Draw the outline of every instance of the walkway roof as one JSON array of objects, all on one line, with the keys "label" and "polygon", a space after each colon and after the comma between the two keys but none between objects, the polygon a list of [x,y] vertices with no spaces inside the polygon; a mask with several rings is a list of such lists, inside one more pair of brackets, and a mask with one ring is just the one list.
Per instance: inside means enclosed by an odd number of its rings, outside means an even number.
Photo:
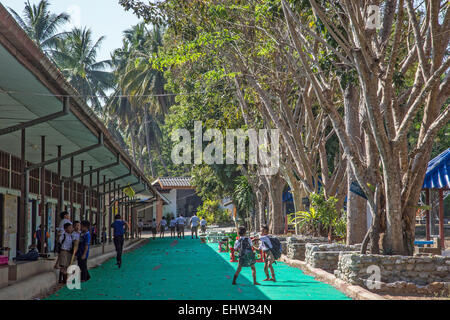
[{"label": "walkway roof", "polygon": [[[64,97],[70,97],[69,104],[69,113],[65,116],[30,127],[26,129],[26,160],[35,163],[41,163],[41,136],[46,136],[46,160],[57,157],[57,146],[62,145],[62,155],[67,154],[98,143],[100,135],[103,134],[104,145],[100,147],[74,157],[74,175],[78,174],[81,169],[81,160],[85,160],[85,172],[91,165],[94,169],[114,162],[120,154],[120,164],[101,172],[99,183],[103,182],[103,174],[107,179],[113,179],[124,176],[131,171],[132,175],[117,181],[116,185],[125,186],[138,182],[140,183],[132,187],[137,191],[145,189],[156,196],[156,191],[124,150],[119,145],[101,121],[80,97],[76,90],[72,87],[57,68],[26,34],[4,7],[0,3],[0,129],[5,128],[54,113],[62,111]],[[20,148],[21,134],[20,130],[0,136],[0,149],[20,157]],[[62,165],[62,177],[70,176],[70,160],[63,160]],[[57,162],[47,166],[48,170],[57,171]],[[97,184],[96,174],[93,174],[93,185]],[[89,183],[89,179],[85,177],[85,184]]]},{"label": "walkway roof", "polygon": [[450,148],[449,148],[430,161],[428,165],[423,185],[423,190],[428,188],[433,189],[450,188]]},{"label": "walkway roof", "polygon": [[164,190],[171,189],[196,189],[194,188],[196,187],[191,184],[191,178],[189,177],[160,177],[153,182],[152,185],[158,189]]}]

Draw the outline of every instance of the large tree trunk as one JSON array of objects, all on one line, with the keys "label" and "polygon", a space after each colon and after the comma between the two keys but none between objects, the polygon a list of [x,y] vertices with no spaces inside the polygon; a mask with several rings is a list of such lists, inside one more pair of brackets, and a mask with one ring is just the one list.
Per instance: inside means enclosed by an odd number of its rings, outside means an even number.
[{"label": "large tree trunk", "polygon": [[[348,162],[347,167],[347,237],[346,241],[349,245],[358,243],[362,243],[367,232],[367,227],[366,200],[350,191],[351,183],[357,180],[353,172],[350,162]],[[359,97],[357,88],[353,86],[348,86],[345,90],[344,103],[344,107],[346,130],[347,134],[353,139],[356,145],[363,145],[363,140],[360,128],[359,109]]]},{"label": "large tree trunk", "polygon": [[267,177],[269,184],[269,197],[270,209],[269,213],[270,217],[269,222],[269,227],[270,233],[275,234],[283,234],[285,229],[283,208],[282,197],[283,191],[285,184],[284,180],[279,173],[273,176]]},{"label": "large tree trunk", "polygon": [[383,164],[384,170],[383,176],[384,180],[384,189],[386,197],[386,233],[383,242],[383,249],[385,253],[394,254],[407,255],[403,239],[402,211],[401,182],[398,165],[398,159],[391,159],[393,160],[388,160],[386,164]]}]

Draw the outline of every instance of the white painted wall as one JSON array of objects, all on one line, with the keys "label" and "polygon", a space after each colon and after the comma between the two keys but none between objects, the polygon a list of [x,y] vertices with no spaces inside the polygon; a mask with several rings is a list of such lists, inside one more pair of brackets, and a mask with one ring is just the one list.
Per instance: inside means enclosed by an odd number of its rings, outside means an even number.
[{"label": "white painted wall", "polygon": [[171,214],[174,216],[178,215],[177,214],[177,191],[176,189],[172,189],[169,193],[162,194],[170,201],[170,204],[166,205],[163,206],[163,216],[167,216],[167,215]]}]

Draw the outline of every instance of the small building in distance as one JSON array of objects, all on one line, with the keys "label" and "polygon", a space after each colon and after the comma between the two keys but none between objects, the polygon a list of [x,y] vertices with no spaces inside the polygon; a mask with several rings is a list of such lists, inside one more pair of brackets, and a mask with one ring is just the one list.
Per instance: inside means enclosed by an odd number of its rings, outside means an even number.
[{"label": "small building in distance", "polygon": [[196,212],[198,207],[202,205],[202,200],[196,193],[195,186],[191,185],[191,177],[160,177],[153,182],[152,185],[158,192],[166,198],[168,203],[163,206],[162,215],[166,217],[171,216],[177,216],[179,213],[185,217],[191,217]]}]

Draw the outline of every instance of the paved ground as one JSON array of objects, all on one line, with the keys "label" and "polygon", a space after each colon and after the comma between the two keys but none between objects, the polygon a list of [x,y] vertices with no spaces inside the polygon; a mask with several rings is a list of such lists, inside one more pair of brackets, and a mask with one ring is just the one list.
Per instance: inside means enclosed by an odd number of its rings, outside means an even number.
[{"label": "paved ground", "polygon": [[[176,299],[197,299],[206,300],[229,299],[249,299],[253,300],[266,299],[301,300],[341,299],[350,299],[342,293],[329,285],[316,281],[311,277],[306,275],[300,270],[279,262],[275,265],[278,282],[263,282],[261,286],[252,286],[250,268],[244,268],[239,278],[237,286],[231,285],[232,277],[238,264],[229,262],[229,254],[217,252],[217,244],[202,244],[197,240],[192,240],[187,237],[177,241],[167,238],[152,240],[144,246],[124,255],[122,268],[118,269],[113,259],[90,271],[92,279],[86,283],[82,283],[82,290],[70,290],[65,287],[46,299],[55,300],[61,299],[74,300],[119,299],[127,300],[134,299],[154,299],[159,300]],[[262,280],[264,276],[262,263],[257,263],[258,280]]]}]

